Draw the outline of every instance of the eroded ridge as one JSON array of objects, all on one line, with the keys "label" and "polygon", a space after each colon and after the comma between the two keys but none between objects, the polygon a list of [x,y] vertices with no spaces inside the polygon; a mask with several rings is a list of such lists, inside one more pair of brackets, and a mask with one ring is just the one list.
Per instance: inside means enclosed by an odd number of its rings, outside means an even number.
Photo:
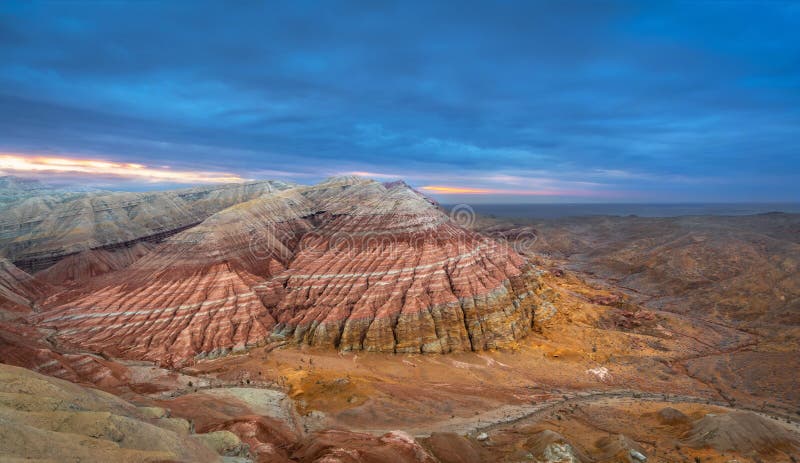
[{"label": "eroded ridge", "polygon": [[184,364],[199,356],[215,355],[276,339],[340,349],[392,352],[454,352],[498,347],[526,335],[531,328],[538,284],[530,265],[508,246],[457,226],[439,207],[403,183],[387,184],[350,177],[332,179],[316,186],[288,189],[236,205],[209,217],[198,226],[171,237],[128,268],[99,278],[84,288],[58,294],[48,301],[53,310],[41,317],[42,324],[56,328],[61,341],[118,356],[156,361],[163,364]]}]

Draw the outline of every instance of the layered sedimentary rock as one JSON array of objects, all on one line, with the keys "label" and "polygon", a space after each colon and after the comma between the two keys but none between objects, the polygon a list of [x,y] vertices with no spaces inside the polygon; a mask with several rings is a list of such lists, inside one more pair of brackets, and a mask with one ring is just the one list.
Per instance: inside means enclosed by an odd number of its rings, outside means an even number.
[{"label": "layered sedimentary rock", "polygon": [[35,179],[25,178],[13,176],[0,176],[0,211],[20,202],[34,197],[41,198],[56,195],[64,197],[81,195],[82,191],[67,191],[54,186],[43,183]]},{"label": "layered sedimentary rock", "polygon": [[457,226],[449,217],[418,193],[401,184],[388,186],[361,179],[337,180],[323,184],[306,192],[330,217],[313,232],[304,236],[298,253],[287,272],[256,288],[278,323],[274,330],[275,335],[318,346],[337,347],[343,350],[367,350],[389,352],[448,352],[495,347],[526,335],[532,325],[533,301],[529,297],[534,288],[523,259],[505,246]]},{"label": "layered sedimentary rock", "polygon": [[26,321],[26,316],[39,308],[35,301],[41,298],[53,288],[34,277],[17,268],[7,260],[0,259],[0,362],[23,367],[71,381],[105,385],[121,383],[125,378],[124,368],[104,359],[82,353],[57,352],[48,341],[45,334]]},{"label": "layered sedimentary rock", "polygon": [[35,300],[43,296],[49,287],[40,280],[26,273],[14,265],[8,260],[0,258],[0,320],[10,316],[9,312],[16,313],[26,313],[33,309]]},{"label": "layered sedimentary rock", "polygon": [[90,249],[114,250],[143,241],[157,241],[199,223],[214,213],[231,206],[257,197],[265,193],[286,189],[292,185],[281,182],[252,182],[248,183],[191,188],[171,191],[141,193],[109,192],[39,196],[30,197],[3,210],[0,220],[0,248],[4,256],[26,271],[35,272],[45,269],[66,256]]},{"label": "layered sedimentary rock", "polygon": [[0,358],[3,363],[23,367],[41,373],[78,383],[82,383],[106,387],[125,385],[129,380],[129,374],[126,368],[119,364],[94,355],[81,352],[59,352],[48,341],[44,334],[31,325],[18,321],[5,321],[0,323]]},{"label": "layered sedimentary rock", "polygon": [[292,258],[291,249],[297,245],[296,238],[311,228],[302,217],[314,213],[309,202],[294,190],[258,198],[220,212],[198,226],[167,239],[145,257],[123,271],[105,275],[87,286],[56,295],[47,303],[61,306],[57,310],[49,312],[39,319],[44,325],[58,327],[60,337],[77,346],[88,347],[114,355],[151,360],[167,364],[181,364],[199,354],[216,354],[257,344],[267,339],[275,322],[251,288],[271,276],[283,272]]},{"label": "layered sedimentary rock", "polygon": [[157,245],[144,241],[112,250],[104,249],[90,249],[69,255],[60,260],[55,264],[35,274],[38,279],[51,285],[58,286],[72,284],[83,284],[92,278],[128,267],[140,258],[150,252]]},{"label": "layered sedimentary rock", "polygon": [[101,277],[82,288],[75,288],[50,298],[46,304],[54,309],[36,320],[58,330],[58,337],[67,343],[125,357],[146,359],[168,364],[184,364],[199,355],[213,355],[275,339],[332,348],[392,352],[454,352],[498,347],[526,335],[532,326],[536,281],[524,259],[502,244],[459,227],[433,202],[401,183],[387,185],[358,178],[335,178],[312,187],[294,188],[235,205],[208,218],[202,224],[172,236],[128,268]]}]

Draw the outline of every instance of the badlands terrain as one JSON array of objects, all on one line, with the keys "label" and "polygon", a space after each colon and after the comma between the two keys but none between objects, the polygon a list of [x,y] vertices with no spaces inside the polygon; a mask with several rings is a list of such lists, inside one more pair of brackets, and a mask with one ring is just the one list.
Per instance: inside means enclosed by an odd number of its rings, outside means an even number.
[{"label": "badlands terrain", "polygon": [[7,177],[0,184],[0,461],[10,461],[428,462],[455,463],[488,462],[796,462],[800,455],[800,216],[777,213],[743,217],[591,217],[549,220],[476,218],[466,207],[448,210],[402,182],[383,183],[356,177],[338,177],[310,186],[268,181],[142,193],[69,190]]}]

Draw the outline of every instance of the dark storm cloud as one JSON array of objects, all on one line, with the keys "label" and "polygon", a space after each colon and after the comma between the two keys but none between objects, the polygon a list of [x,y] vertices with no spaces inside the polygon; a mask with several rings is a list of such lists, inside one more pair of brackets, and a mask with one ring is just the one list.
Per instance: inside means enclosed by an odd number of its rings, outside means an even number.
[{"label": "dark storm cloud", "polygon": [[309,180],[349,170],[405,176],[417,185],[442,184],[508,190],[547,189],[556,199],[707,200],[789,200],[798,198],[800,89],[800,9],[794,3],[762,2],[504,2],[348,3],[288,2],[284,4],[201,2],[28,2],[0,5],[0,149],[19,153],[54,154],[237,172],[244,176],[278,174]]}]

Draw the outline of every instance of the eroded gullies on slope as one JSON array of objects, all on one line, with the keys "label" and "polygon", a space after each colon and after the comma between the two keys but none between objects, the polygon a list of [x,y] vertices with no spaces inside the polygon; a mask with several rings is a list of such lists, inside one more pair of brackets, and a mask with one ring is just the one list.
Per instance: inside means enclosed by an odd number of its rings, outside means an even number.
[{"label": "eroded gullies on slope", "polygon": [[[190,229],[162,240],[158,252],[119,262],[119,267],[61,291],[46,306],[73,317],[73,328],[99,327],[85,339],[106,354],[143,358],[151,349],[159,363],[172,354],[173,367],[208,346],[210,355],[180,373],[64,350],[66,344],[32,343],[37,329],[29,325],[14,332],[1,355],[52,375],[101,386],[144,404],[171,407],[174,416],[193,418],[198,431],[233,431],[249,444],[254,459],[301,461],[358,455],[384,461],[423,461],[430,456],[444,462],[458,448],[458,455],[483,461],[520,461],[587,456],[597,462],[633,458],[635,451],[653,461],[762,461],[789,462],[795,433],[787,438],[768,426],[760,433],[750,415],[731,416],[730,393],[721,389],[727,378],[702,375],[703,365],[718,365],[728,350],[747,362],[727,366],[739,373],[763,362],[762,372],[791,355],[790,348],[766,364],[762,352],[750,352],[754,335],[710,320],[643,307],[619,295],[620,288],[595,289],[558,263],[530,253],[529,257],[552,271],[532,279],[536,309],[534,333],[500,351],[471,352],[470,328],[441,330],[433,313],[433,332],[402,346],[394,337],[367,335],[376,322],[361,326],[355,314],[371,314],[372,302],[392,300],[394,290],[414,291],[414,284],[394,282],[401,277],[422,278],[425,285],[459,288],[489,288],[502,278],[502,248],[480,248],[482,237],[444,227],[448,218],[405,187],[348,178],[255,198],[218,213]],[[761,405],[780,396],[790,403],[792,380],[738,383],[736,407],[777,412]],[[304,326],[304,313],[280,303],[291,294],[301,304],[308,300],[348,304],[346,321],[314,317]],[[246,345],[251,333],[254,339],[279,339],[292,347],[274,350],[275,344],[249,350],[247,355],[210,357]],[[390,258],[390,252],[371,254],[373,242],[387,250],[395,233],[400,236],[398,249],[415,251],[410,263]],[[438,263],[452,257],[453,286],[420,267],[430,261]],[[72,301],[88,300],[96,294],[115,308],[85,312],[66,310]],[[12,321],[23,320],[37,296],[18,291],[23,303]],[[107,339],[101,336],[106,317],[110,326],[132,320],[131,327],[115,328]],[[384,344],[403,355],[362,352]],[[436,245],[427,256],[416,255],[429,237]],[[661,410],[677,409],[678,420],[664,421]],[[781,450],[773,452],[767,435],[780,437]],[[426,333],[425,324],[413,319],[411,332]],[[443,292],[421,292],[419,299],[436,300]],[[229,436],[221,433],[210,442],[224,447]],[[182,311],[167,317],[153,309],[176,308]],[[447,356],[420,354],[452,347]],[[278,396],[276,407],[255,406],[249,402],[268,403]],[[290,421],[281,400],[297,412]],[[493,262],[499,270],[475,270]],[[329,329],[315,330],[324,322],[342,330]],[[12,280],[30,281],[20,270]],[[563,238],[550,232],[543,242]],[[399,428],[410,434],[385,434]],[[141,303],[158,303],[143,311]],[[92,268],[71,263],[65,268]],[[728,441],[748,446],[730,448]],[[198,294],[189,304],[180,300]],[[723,439],[695,438],[714,435]]]},{"label": "eroded gullies on slope", "polygon": [[74,193],[53,191],[21,200],[4,209],[0,221],[0,244],[6,257],[27,272],[32,273],[45,269],[67,256],[93,249],[112,250],[142,242],[157,241],[198,224],[213,214],[230,206],[273,192],[287,189],[295,185],[277,181],[265,181],[198,187],[160,192],[135,193],[121,192],[94,192]]},{"label": "eroded gullies on slope", "polygon": [[370,350],[386,352],[444,352],[478,350],[497,347],[525,336],[531,329],[538,285],[531,267],[509,247],[455,225],[445,213],[420,194],[402,184],[385,185],[367,179],[335,178],[312,187],[291,188],[261,196],[218,212],[195,227],[172,236],[128,268],[94,280],[90,285],[58,294],[48,301],[52,309],[40,318],[41,323],[57,329],[59,338],[72,345],[86,347],[116,356],[149,360],[168,365],[183,365],[199,356],[212,356],[277,339],[344,350]]}]

